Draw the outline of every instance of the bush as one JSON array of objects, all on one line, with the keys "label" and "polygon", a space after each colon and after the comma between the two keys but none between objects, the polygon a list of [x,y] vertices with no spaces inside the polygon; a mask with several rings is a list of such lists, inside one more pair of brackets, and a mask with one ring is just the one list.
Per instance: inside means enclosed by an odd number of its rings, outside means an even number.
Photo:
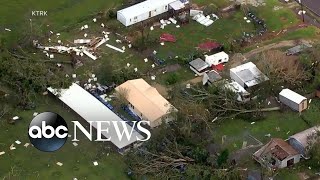
[{"label": "bush", "polygon": [[176,73],[172,73],[174,74],[171,74],[167,77],[166,82],[167,85],[172,85],[178,82],[179,78],[179,77]]},{"label": "bush", "polygon": [[228,149],[226,149],[223,151],[222,152],[219,156],[218,155],[217,162],[218,167],[221,167],[227,163],[229,157],[229,153]]},{"label": "bush", "polygon": [[109,18],[112,19],[116,19],[117,18],[117,14],[115,10],[109,10],[108,13]]}]

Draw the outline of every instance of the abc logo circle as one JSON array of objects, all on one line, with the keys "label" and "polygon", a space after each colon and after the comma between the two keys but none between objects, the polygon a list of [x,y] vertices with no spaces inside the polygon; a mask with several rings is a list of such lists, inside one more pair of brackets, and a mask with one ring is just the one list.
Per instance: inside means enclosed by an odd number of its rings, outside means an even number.
[{"label": "abc logo circle", "polygon": [[66,142],[68,137],[68,127],[66,121],[59,115],[55,113],[51,112],[45,112],[36,116],[31,122],[29,126],[28,133],[30,141],[34,146],[36,148],[41,151],[46,152],[51,152],[56,151],[62,147]]}]

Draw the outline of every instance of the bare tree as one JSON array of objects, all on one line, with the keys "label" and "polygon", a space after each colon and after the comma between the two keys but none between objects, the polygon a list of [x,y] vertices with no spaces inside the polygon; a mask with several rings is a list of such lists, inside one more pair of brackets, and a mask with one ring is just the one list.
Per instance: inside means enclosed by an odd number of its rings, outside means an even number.
[{"label": "bare tree", "polygon": [[267,51],[269,52],[262,53],[260,57],[260,62],[258,65],[263,72],[268,76],[273,83],[277,85],[281,84],[285,84],[294,85],[292,86],[300,85],[305,81],[309,79],[310,77],[303,67],[302,66],[299,61],[298,58],[286,56],[285,54],[280,51]]}]

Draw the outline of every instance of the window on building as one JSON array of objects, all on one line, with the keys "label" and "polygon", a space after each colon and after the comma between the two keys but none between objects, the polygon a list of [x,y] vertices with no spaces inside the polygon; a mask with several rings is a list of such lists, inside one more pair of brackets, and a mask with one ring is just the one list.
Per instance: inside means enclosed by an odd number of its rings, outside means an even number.
[{"label": "window on building", "polygon": [[168,7],[166,4],[165,9],[165,10],[169,8]]},{"label": "window on building", "polygon": [[137,20],[138,18],[139,17],[135,16],[134,19]]}]

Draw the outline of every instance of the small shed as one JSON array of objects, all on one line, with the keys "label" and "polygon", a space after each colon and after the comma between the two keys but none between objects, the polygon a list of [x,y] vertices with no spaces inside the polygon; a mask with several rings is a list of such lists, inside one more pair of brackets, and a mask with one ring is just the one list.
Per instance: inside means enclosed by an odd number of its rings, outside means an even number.
[{"label": "small shed", "polygon": [[286,105],[292,109],[296,111],[301,112],[306,109],[307,109],[307,98],[302,96],[299,94],[289,89],[283,89],[279,94],[279,99],[281,102],[282,103]]},{"label": "small shed", "polygon": [[194,60],[190,62],[189,63],[190,69],[198,75],[201,76],[205,73],[208,67],[209,67],[207,63],[200,58],[198,58]]},{"label": "small shed", "polygon": [[219,73],[213,70],[212,71],[205,73],[204,72],[202,83],[203,81],[203,85],[210,85],[215,82],[221,80],[222,78],[219,74]]},{"label": "small shed", "polygon": [[229,61],[229,55],[227,54],[223,51],[209,56],[206,56],[205,60],[207,64],[208,62],[209,66],[213,66],[213,65],[215,66],[219,64],[226,63]]}]

